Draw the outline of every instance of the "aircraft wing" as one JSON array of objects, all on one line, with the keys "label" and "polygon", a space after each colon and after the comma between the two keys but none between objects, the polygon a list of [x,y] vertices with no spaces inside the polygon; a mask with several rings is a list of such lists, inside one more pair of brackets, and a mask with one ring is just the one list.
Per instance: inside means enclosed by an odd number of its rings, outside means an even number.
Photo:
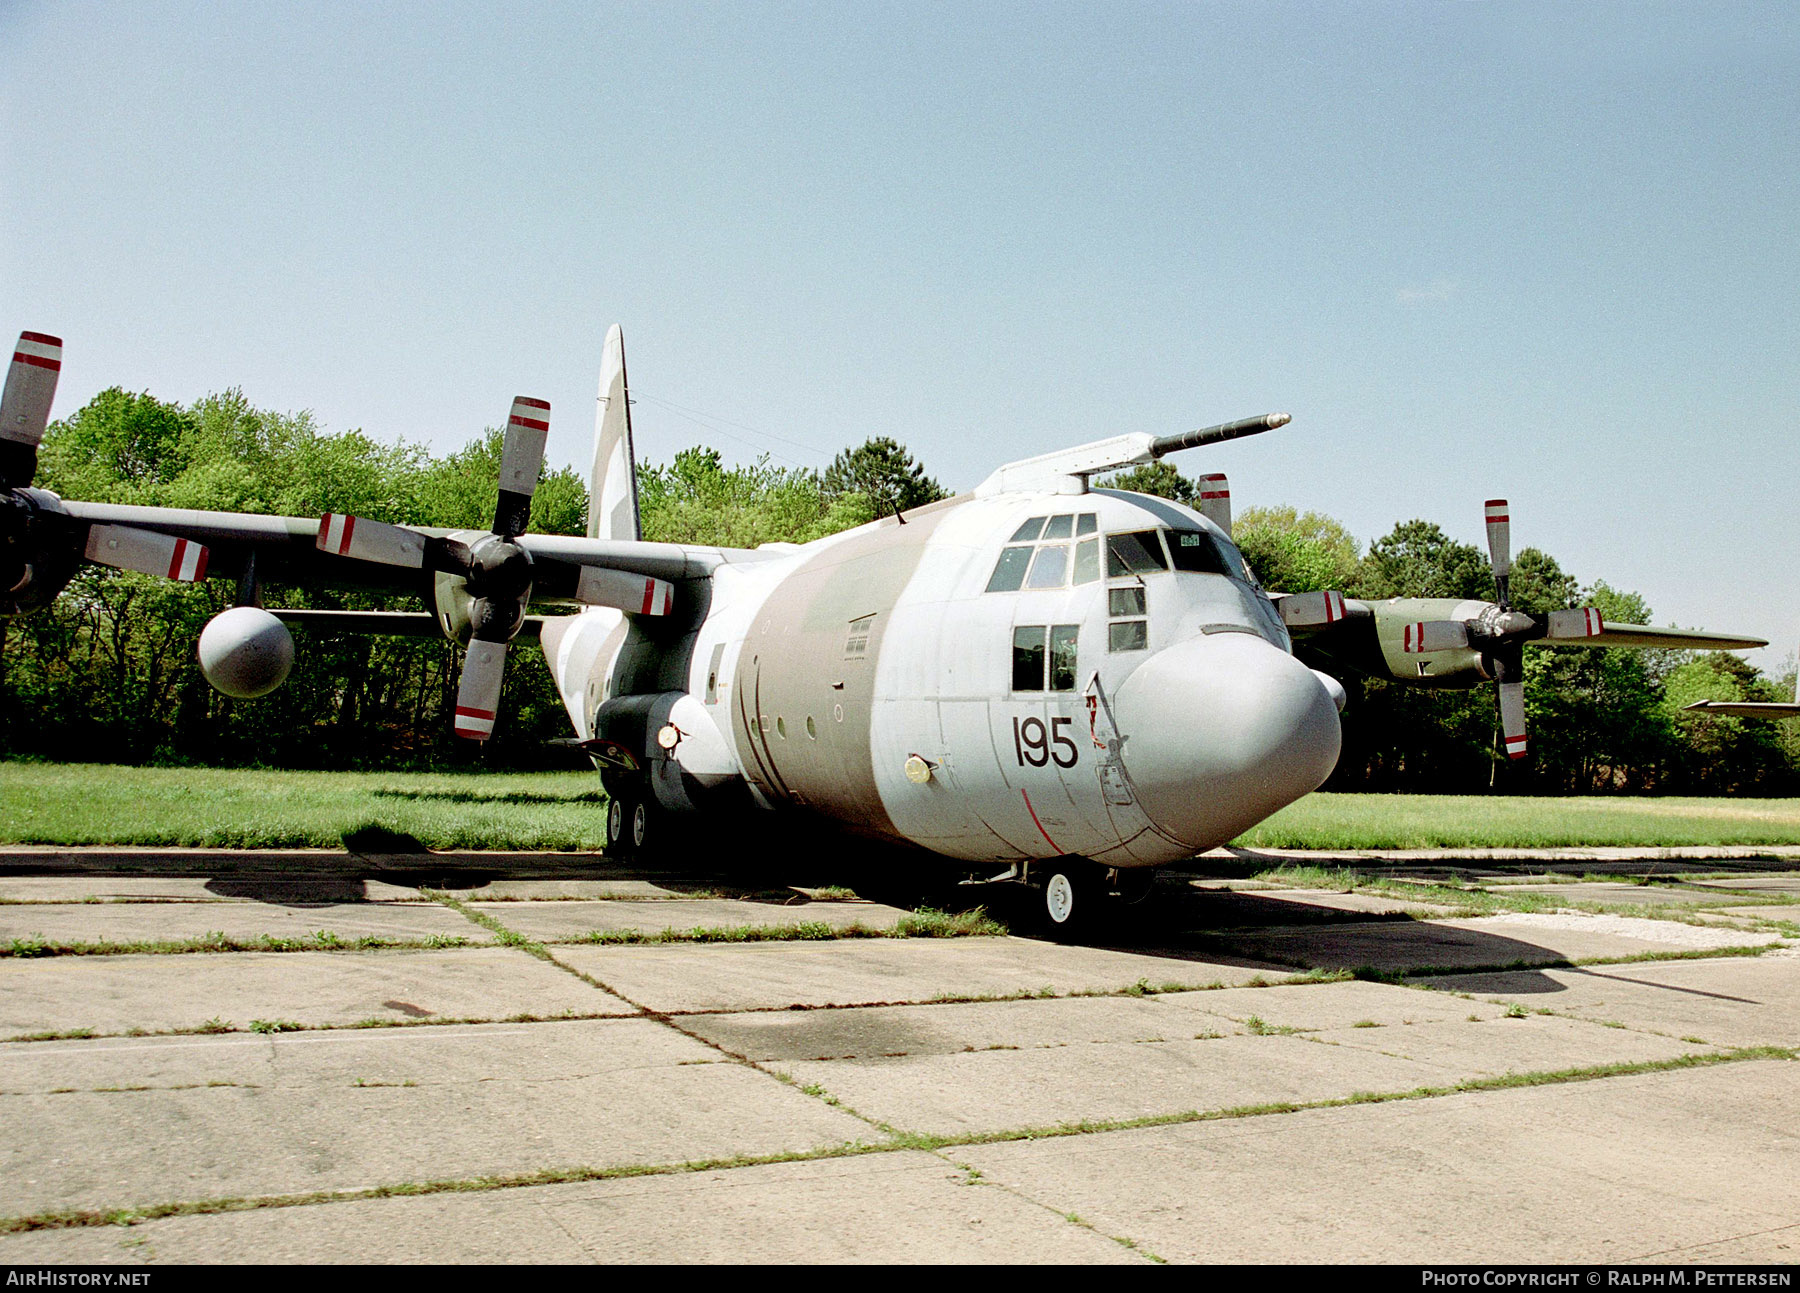
[{"label": "aircraft wing", "polygon": [[1556,639],[1556,645],[1597,647],[1695,649],[1708,650],[1749,650],[1769,645],[1766,639],[1698,630],[1642,626],[1606,621],[1600,633],[1582,638]]},{"label": "aircraft wing", "polygon": [[[208,550],[207,574],[241,577],[253,558],[258,582],[350,585],[410,593],[420,591],[420,568],[325,551],[319,544],[322,519],[83,502],[63,500],[59,511],[76,520],[98,525],[126,526],[204,544]],[[582,570],[589,568],[668,581],[703,577],[725,562],[763,559],[774,554],[642,541],[522,533],[515,541],[533,558],[535,598],[574,601]],[[408,527],[426,539],[448,540],[469,532],[425,527]]]},{"label": "aircraft wing", "polygon": [[1683,706],[1684,710],[1734,717],[1769,718],[1774,719],[1800,716],[1800,703],[1788,702],[1730,702],[1706,700]]}]

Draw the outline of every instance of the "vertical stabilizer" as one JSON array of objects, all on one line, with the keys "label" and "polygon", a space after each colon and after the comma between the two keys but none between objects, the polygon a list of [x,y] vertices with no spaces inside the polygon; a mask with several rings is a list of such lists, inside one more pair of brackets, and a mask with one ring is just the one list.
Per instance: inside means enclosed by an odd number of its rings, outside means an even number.
[{"label": "vertical stabilizer", "polygon": [[607,332],[599,380],[594,457],[590,482],[588,534],[591,538],[638,540],[641,536],[634,454],[631,431],[629,401],[621,328],[615,324]]}]

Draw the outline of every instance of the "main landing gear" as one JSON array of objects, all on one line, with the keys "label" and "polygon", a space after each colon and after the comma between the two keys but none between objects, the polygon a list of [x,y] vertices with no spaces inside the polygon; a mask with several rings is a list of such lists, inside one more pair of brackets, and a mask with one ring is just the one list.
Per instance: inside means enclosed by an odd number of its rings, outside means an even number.
[{"label": "main landing gear", "polygon": [[663,823],[662,816],[654,802],[639,791],[619,787],[611,789],[605,826],[605,852],[612,857],[639,857],[660,847]]}]

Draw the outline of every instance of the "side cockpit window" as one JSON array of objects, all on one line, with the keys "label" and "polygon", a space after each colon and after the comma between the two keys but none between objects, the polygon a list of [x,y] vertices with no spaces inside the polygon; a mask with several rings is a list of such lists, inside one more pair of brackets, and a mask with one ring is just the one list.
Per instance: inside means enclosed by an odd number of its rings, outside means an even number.
[{"label": "side cockpit window", "polygon": [[1100,577],[1096,513],[1065,513],[1031,518],[1020,525],[1002,551],[986,586],[986,592],[1055,589],[1092,582]]},{"label": "side cockpit window", "polygon": [[1066,692],[1076,690],[1079,625],[1038,625],[1015,627],[1012,654],[1012,690],[1016,692]]},{"label": "side cockpit window", "polygon": [[1245,582],[1251,581],[1240,555],[1234,547],[1203,531],[1172,530],[1168,534],[1169,546],[1175,569],[1181,571],[1224,575]]},{"label": "side cockpit window", "polygon": [[1154,529],[1108,535],[1108,577],[1118,577],[1167,570],[1168,566],[1160,538]]}]

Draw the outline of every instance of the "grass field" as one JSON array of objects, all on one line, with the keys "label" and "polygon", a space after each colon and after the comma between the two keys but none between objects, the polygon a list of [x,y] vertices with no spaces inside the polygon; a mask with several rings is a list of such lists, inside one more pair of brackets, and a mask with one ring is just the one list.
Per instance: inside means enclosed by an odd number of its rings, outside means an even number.
[{"label": "grass field", "polygon": [[[343,773],[0,763],[0,844],[337,848],[346,843],[380,852],[383,836],[409,836],[432,849],[592,850],[602,846],[605,795],[592,772],[495,775]],[[1800,800],[1776,800],[1313,795],[1281,812],[1236,841],[1246,847],[1322,849],[1800,844]]]},{"label": "grass field", "polygon": [[347,838],[378,852],[382,835],[410,836],[432,849],[593,850],[601,848],[606,798],[594,772],[505,775],[344,773],[26,763],[0,763],[0,843],[242,847],[343,847]]}]

